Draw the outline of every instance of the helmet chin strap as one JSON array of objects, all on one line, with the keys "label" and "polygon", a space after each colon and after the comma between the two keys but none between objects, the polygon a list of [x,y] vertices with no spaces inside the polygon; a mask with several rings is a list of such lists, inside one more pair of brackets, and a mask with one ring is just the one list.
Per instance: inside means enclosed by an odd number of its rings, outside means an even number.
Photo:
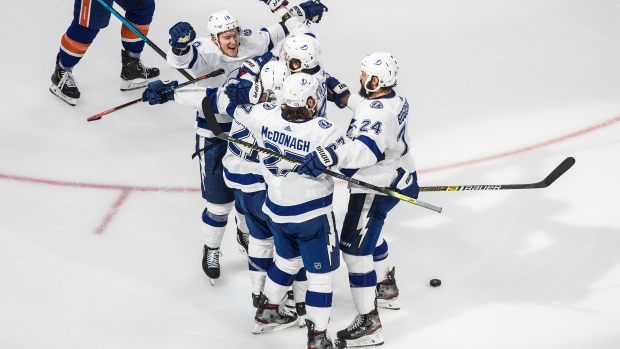
[{"label": "helmet chin strap", "polygon": [[373,90],[372,90],[368,88],[368,84],[372,82],[373,75],[370,75],[370,76],[367,73],[367,78],[368,76],[370,77],[366,79],[368,80],[367,81],[365,85],[364,83],[364,88],[369,95],[380,89],[379,84],[377,84],[377,88],[376,88]]}]

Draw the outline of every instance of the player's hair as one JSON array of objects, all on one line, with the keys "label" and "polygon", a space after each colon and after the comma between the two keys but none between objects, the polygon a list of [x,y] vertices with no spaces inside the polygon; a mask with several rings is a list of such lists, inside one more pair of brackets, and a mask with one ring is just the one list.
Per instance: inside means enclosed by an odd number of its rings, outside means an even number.
[{"label": "player's hair", "polygon": [[301,121],[308,120],[314,118],[317,114],[318,108],[309,109],[306,107],[292,107],[285,104],[281,105],[282,114],[283,118],[288,121]]}]

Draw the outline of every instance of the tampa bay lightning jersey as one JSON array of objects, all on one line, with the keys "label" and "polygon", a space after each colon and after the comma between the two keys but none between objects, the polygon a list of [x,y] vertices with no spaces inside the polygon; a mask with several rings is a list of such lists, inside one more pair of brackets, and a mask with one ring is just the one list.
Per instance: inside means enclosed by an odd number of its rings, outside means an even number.
[{"label": "tampa bay lightning jersey", "polygon": [[[343,130],[324,118],[315,118],[301,122],[286,121],[282,116],[280,105],[265,103],[232,107],[223,93],[213,93],[208,90],[207,95],[211,98],[215,108],[226,111],[253,134],[259,147],[267,149],[301,162],[307,154],[315,150],[317,146],[336,148],[346,142]],[[316,178],[297,174],[298,164],[260,152],[261,169],[267,188],[267,195],[263,210],[276,223],[303,222],[324,214],[331,214],[332,210],[334,184],[332,176],[322,175]]]},{"label": "tampa bay lightning jersey", "polygon": [[[400,167],[415,172],[415,163],[410,149],[411,143],[408,130],[409,104],[405,98],[394,91],[377,99],[361,100],[357,104],[347,134],[353,141],[337,149],[336,153],[338,157],[337,167],[345,174],[351,176],[359,172],[359,175],[371,173],[376,170],[394,171]],[[350,192],[368,192],[368,190],[349,183]],[[390,185],[389,181],[380,183],[374,180],[373,184],[381,186]],[[370,166],[378,166],[374,169],[368,167]]]},{"label": "tampa bay lightning jersey", "polygon": [[[179,69],[189,69],[196,77],[204,75],[221,68],[225,70],[225,74],[199,81],[198,85],[207,87],[222,87],[229,79],[238,76],[238,70],[245,60],[262,54],[272,49],[288,35],[281,24],[276,24],[257,31],[242,29],[240,33],[241,43],[236,57],[230,57],[222,53],[219,47],[213,43],[210,37],[201,37],[192,42],[188,53],[181,55],[174,54],[171,48],[168,52],[167,61],[173,67]],[[215,137],[206,123],[200,107],[197,107],[196,124],[197,134],[209,138]],[[306,33],[310,30],[300,19],[292,18],[285,22],[286,28],[290,34]],[[218,124],[226,132],[230,131],[232,120],[227,114],[217,115]],[[191,103],[199,106],[204,94]]]}]

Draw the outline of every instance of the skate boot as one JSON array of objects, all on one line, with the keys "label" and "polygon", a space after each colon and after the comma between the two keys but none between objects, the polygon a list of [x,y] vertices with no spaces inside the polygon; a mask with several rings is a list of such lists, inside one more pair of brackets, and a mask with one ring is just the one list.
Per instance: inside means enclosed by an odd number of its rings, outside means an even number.
[{"label": "skate boot", "polygon": [[48,90],[65,102],[72,106],[76,106],[77,101],[80,97],[80,92],[77,86],[77,82],[70,71],[63,70],[59,63],[59,55],[57,55],[55,70],[51,78],[52,84]]},{"label": "skate boot", "polygon": [[398,301],[399,290],[396,284],[395,277],[395,269],[394,266],[387,276],[387,280],[381,282],[376,285],[376,292],[377,306],[381,308],[396,310],[400,309],[400,305]]},{"label": "skate boot", "polygon": [[260,295],[255,295],[257,294],[252,293],[252,303],[254,308],[258,308],[259,303],[260,299]]},{"label": "skate boot", "polygon": [[363,315],[358,314],[350,325],[345,329],[337,332],[337,338],[346,342],[348,347],[352,348],[357,347],[375,346],[382,345],[384,341],[381,334],[382,327],[378,312],[375,308],[373,311]]},{"label": "skate boot", "polygon": [[243,255],[247,256],[248,252],[249,238],[249,234],[243,233],[238,227],[237,230],[237,241],[239,246],[239,250]]},{"label": "skate boot", "polygon": [[212,285],[216,284],[215,283],[215,279],[218,279],[220,276],[220,266],[219,259],[222,254],[219,247],[217,248],[211,248],[204,244],[203,252],[202,267],[205,273],[209,278]]},{"label": "skate boot", "polygon": [[147,81],[160,75],[159,69],[154,67],[152,68],[144,66],[140,58],[136,58],[130,57],[126,51],[122,49],[122,67],[120,76],[122,80],[120,89],[123,91],[127,91],[136,89],[146,87],[149,81]]},{"label": "skate boot", "polygon": [[326,331],[315,331],[315,324],[310,320],[306,319],[305,321],[308,331],[308,340],[307,345],[308,349],[337,349],[346,348],[346,342],[342,340],[338,340],[332,341]]},{"label": "skate boot", "polygon": [[258,334],[267,333],[284,329],[292,326],[297,323],[297,315],[288,311],[285,306],[268,303],[267,297],[261,294],[257,311],[256,310],[255,320],[256,324],[253,330],[253,334]]}]

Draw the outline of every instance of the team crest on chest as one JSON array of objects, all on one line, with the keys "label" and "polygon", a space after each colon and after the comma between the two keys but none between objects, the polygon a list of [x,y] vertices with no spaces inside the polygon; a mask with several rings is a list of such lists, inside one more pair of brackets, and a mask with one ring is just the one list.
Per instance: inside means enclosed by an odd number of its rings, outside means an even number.
[{"label": "team crest on chest", "polygon": [[319,120],[318,124],[321,128],[326,129],[327,129],[333,126],[332,125],[329,121],[325,120]]},{"label": "team crest on chest", "polygon": [[377,109],[383,109],[383,105],[382,102],[378,101],[375,101],[370,104],[371,109],[372,108]]}]

